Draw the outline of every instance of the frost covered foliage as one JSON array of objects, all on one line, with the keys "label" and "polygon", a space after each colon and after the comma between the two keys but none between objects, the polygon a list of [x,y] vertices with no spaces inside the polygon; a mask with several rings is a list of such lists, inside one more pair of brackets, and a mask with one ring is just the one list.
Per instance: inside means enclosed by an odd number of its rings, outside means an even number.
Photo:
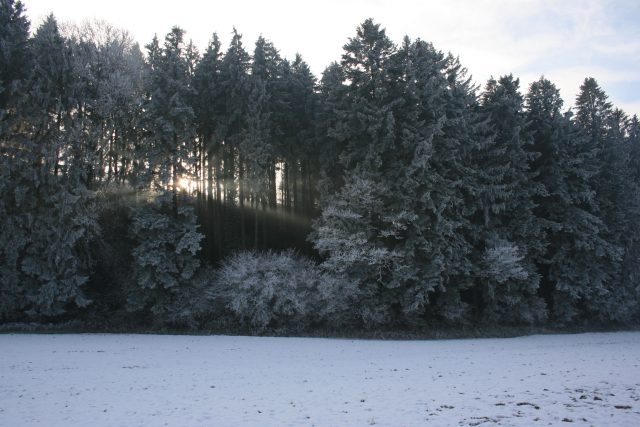
[{"label": "frost covered foliage", "polygon": [[204,320],[208,320],[221,317],[222,311],[209,296],[212,281],[215,276],[215,272],[213,268],[209,266],[200,266],[195,274],[186,282],[181,285],[179,289],[176,289],[169,304],[165,308],[159,321],[166,325],[183,329],[185,328],[193,330],[197,329],[202,326]]},{"label": "frost covered foliage", "polygon": [[41,181],[33,178],[38,176],[32,169],[13,166],[2,169],[0,180],[0,319],[23,318],[25,314],[33,318],[60,316],[73,306],[84,307],[91,303],[83,291],[91,270],[92,262],[89,249],[91,241],[99,235],[95,209],[94,194],[79,184],[70,185],[55,177],[48,177]]},{"label": "frost covered foliage", "polygon": [[401,235],[405,218],[401,215],[384,215],[382,199],[383,187],[368,179],[354,175],[345,185],[338,194],[330,198],[320,217],[316,222],[311,236],[315,247],[325,258],[322,267],[347,281],[358,285],[356,296],[357,303],[354,309],[365,325],[384,323],[389,320],[389,304],[382,299],[390,295],[389,290],[397,287],[398,273],[404,268],[402,254],[389,246],[385,245],[385,241],[393,241]]},{"label": "frost covered foliage", "polygon": [[496,238],[490,240],[482,256],[480,278],[483,284],[483,298],[485,302],[485,319],[492,321],[509,322],[513,323],[522,322],[532,323],[540,319],[540,313],[544,313],[544,305],[542,300],[529,297],[528,286],[529,272],[527,271],[525,258],[519,247],[510,241]]},{"label": "frost covered foliage", "polygon": [[171,321],[175,315],[181,317],[180,299],[194,283],[193,278],[201,264],[197,256],[203,236],[198,230],[194,209],[186,204],[181,204],[169,193],[158,195],[153,202],[135,209],[130,227],[130,237],[136,242],[132,253],[133,261],[131,278],[127,291],[128,310],[133,311],[150,311],[157,318]]},{"label": "frost covered foliage", "polygon": [[[572,110],[566,111],[558,89],[544,77],[530,85],[524,96],[517,76],[492,77],[481,91],[457,58],[420,39],[392,42],[383,26],[367,18],[344,45],[343,55],[316,80],[300,56],[289,62],[272,43],[260,36],[251,55],[236,30],[226,51],[215,34],[202,57],[179,26],[147,43],[145,55],[127,32],[102,23],[61,27],[52,14],[32,29],[21,0],[0,0],[0,321],[69,319],[122,321],[159,327],[210,326],[232,331],[241,325],[259,330],[324,327],[375,328],[416,328],[420,325],[531,324],[546,322],[551,326],[640,322],[640,124],[612,105],[594,78],[585,79]],[[318,265],[285,251],[291,247],[322,261]],[[219,276],[210,266],[224,264]]]},{"label": "frost covered foliage", "polygon": [[217,273],[217,284],[212,293],[212,298],[221,298],[236,317],[241,325],[250,327],[254,331],[261,332],[267,329],[303,330],[310,326],[338,326],[345,321],[353,291],[347,282],[342,281],[321,270],[313,261],[302,257],[291,251],[278,253],[270,252],[241,252],[227,259]]}]

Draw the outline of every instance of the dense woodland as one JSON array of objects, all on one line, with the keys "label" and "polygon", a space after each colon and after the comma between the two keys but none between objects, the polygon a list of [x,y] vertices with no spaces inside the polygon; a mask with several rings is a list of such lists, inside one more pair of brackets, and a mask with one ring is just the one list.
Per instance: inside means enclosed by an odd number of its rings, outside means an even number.
[{"label": "dense woodland", "polygon": [[612,106],[594,78],[585,78],[573,108],[566,110],[556,85],[543,77],[524,88],[512,74],[492,79],[479,89],[458,59],[419,39],[390,40],[381,25],[366,19],[345,43],[342,56],[317,79],[302,58],[284,59],[272,43],[261,37],[249,48],[235,29],[230,45],[224,49],[215,33],[205,51],[200,53],[177,26],[140,49],[127,32],[99,22],[75,26],[60,25],[52,15],[32,32],[24,5],[14,0],[0,0],[0,322],[63,322],[78,318],[88,324],[268,331],[357,330],[383,328],[418,330],[435,325],[542,325],[627,324],[640,318],[640,129],[637,119]]}]

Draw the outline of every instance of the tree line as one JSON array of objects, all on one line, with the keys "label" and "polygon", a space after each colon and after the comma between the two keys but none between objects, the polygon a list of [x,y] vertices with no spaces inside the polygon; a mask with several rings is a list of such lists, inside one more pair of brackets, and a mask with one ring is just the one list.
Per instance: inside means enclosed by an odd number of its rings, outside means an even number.
[{"label": "tree line", "polygon": [[480,90],[457,58],[420,39],[393,43],[380,25],[368,18],[344,46],[342,56],[317,79],[299,54],[290,62],[263,36],[248,50],[236,29],[225,51],[215,33],[203,54],[175,26],[161,41],[157,36],[141,50],[128,33],[101,22],[61,27],[52,14],[32,33],[21,1],[0,0],[0,322],[84,320],[88,321],[197,327],[245,327],[252,331],[372,328],[419,328],[426,325],[626,323],[638,320],[640,229],[640,148],[638,119],[614,108],[594,78],[585,78],[572,109],[565,110],[558,88],[543,76],[521,92],[519,79],[511,75],[490,79]]}]

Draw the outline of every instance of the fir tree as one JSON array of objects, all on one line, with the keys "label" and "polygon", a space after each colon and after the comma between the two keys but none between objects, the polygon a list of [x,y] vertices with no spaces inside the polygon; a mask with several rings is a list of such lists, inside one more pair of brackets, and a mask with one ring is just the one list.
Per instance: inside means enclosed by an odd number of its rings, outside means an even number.
[{"label": "fir tree", "polygon": [[38,318],[58,316],[75,307],[84,307],[90,303],[83,290],[92,268],[89,246],[99,234],[92,192],[88,191],[73,168],[70,160],[82,141],[71,144],[67,129],[72,127],[72,97],[69,52],[65,39],[61,36],[55,18],[50,15],[38,29],[32,41],[33,64],[22,89],[28,92],[17,104],[21,113],[19,134],[8,135],[7,145],[3,140],[3,149],[13,147],[14,151],[2,156],[4,162],[0,190],[2,199],[0,228],[3,236],[0,252],[2,298],[3,302],[0,316],[17,319],[26,315]]},{"label": "fir tree", "polygon": [[237,165],[236,161],[238,146],[241,141],[246,128],[248,83],[248,75],[250,58],[243,46],[242,37],[234,28],[232,40],[225,54],[221,65],[220,76],[220,82],[222,90],[222,96],[225,102],[224,113],[220,123],[220,137],[223,142],[223,150],[222,155],[224,167],[222,176],[224,199],[225,204],[235,206],[238,193],[236,178]]},{"label": "fir tree", "polygon": [[206,177],[207,185],[206,194],[212,199],[214,194],[214,177],[216,186],[215,193],[218,198],[220,190],[219,186],[221,165],[219,153],[220,149],[220,122],[224,112],[220,73],[222,57],[221,46],[218,36],[214,33],[212,39],[201,59],[196,66],[193,81],[194,94],[193,107],[196,119],[198,136],[202,143],[207,165]]},{"label": "fir tree", "polygon": [[628,154],[625,150],[625,137],[626,117],[622,111],[613,109],[605,93],[593,78],[586,78],[577,97],[575,122],[577,127],[585,137],[585,142],[595,151],[598,168],[597,173],[592,180],[599,217],[603,223],[602,237],[613,251],[603,254],[598,261],[608,276],[599,295],[591,301],[586,302],[589,313],[603,320],[625,320],[635,308],[635,287],[621,276],[623,270],[621,264],[626,252],[631,251],[634,245],[633,220],[637,215],[637,188],[632,179],[628,159]]},{"label": "fir tree", "polygon": [[194,209],[186,203],[179,203],[177,213],[174,209],[174,201],[169,192],[164,192],[149,202],[137,207],[133,211],[129,234],[135,245],[132,252],[133,262],[131,279],[126,288],[128,310],[135,312],[151,313],[160,324],[180,316],[180,295],[189,293],[190,288],[198,284],[194,277],[200,265],[197,255],[203,235],[199,232]]},{"label": "fir tree", "polygon": [[184,31],[175,26],[166,36],[164,47],[160,48],[157,37],[148,45],[147,92],[144,120],[147,136],[144,146],[145,159],[148,164],[150,177],[157,188],[172,191],[175,201],[181,179],[192,180],[192,166],[190,162],[190,155],[193,151],[193,144],[195,136],[194,121],[194,112],[190,105],[192,95],[189,77],[189,66],[183,41]]},{"label": "fir tree", "polygon": [[[342,63],[343,76],[349,83],[334,112],[334,125],[329,131],[329,135],[343,145],[339,158],[343,171],[344,187],[339,193],[327,197],[321,218],[315,225],[314,244],[318,250],[329,257],[324,264],[341,273],[350,280],[358,280],[361,291],[362,316],[365,323],[390,321],[390,310],[393,298],[389,302],[386,289],[398,287],[392,271],[402,267],[397,265],[392,247],[395,233],[394,217],[402,214],[391,207],[387,196],[385,176],[389,169],[395,142],[395,121],[393,109],[396,105],[391,62],[396,48],[380,26],[369,19],[358,27],[356,36],[345,45]],[[348,244],[339,236],[349,236],[356,244]]]},{"label": "fir tree", "polygon": [[[0,5],[0,124],[4,124],[7,114],[16,113],[15,109],[21,88],[21,84],[28,72],[30,59],[28,43],[30,23],[24,14],[25,8],[21,1],[9,0],[1,0]],[[0,136],[8,130],[0,127]]]},{"label": "fir tree", "polygon": [[520,82],[509,75],[496,80],[490,79],[482,96],[482,110],[487,115],[493,136],[488,146],[480,146],[474,154],[477,170],[481,173],[482,185],[478,199],[481,205],[475,219],[475,225],[480,227],[475,249],[482,252],[478,276],[485,306],[485,317],[495,321],[519,321],[532,322],[544,318],[544,305],[537,295],[539,278],[535,261],[541,257],[545,250],[546,237],[543,228],[543,222],[534,216],[534,200],[544,193],[544,188],[533,180],[534,176],[530,171],[532,163],[536,156],[531,149],[532,139],[526,128],[526,118],[523,109],[524,100],[518,90]]},{"label": "fir tree", "polygon": [[611,278],[610,262],[619,256],[617,249],[608,243],[603,236],[605,226],[599,216],[592,182],[598,171],[594,149],[575,129],[571,121],[571,115],[561,113],[562,101],[557,88],[547,80],[542,78],[531,85],[527,98],[527,117],[534,142],[534,150],[541,154],[534,162],[534,170],[537,174],[536,180],[545,186],[546,193],[537,200],[536,215],[548,224],[548,248],[540,263],[540,269],[543,276],[541,292],[547,303],[552,319],[557,322],[575,321],[586,312],[592,312],[596,301],[601,301],[602,296],[608,293],[607,285]]}]

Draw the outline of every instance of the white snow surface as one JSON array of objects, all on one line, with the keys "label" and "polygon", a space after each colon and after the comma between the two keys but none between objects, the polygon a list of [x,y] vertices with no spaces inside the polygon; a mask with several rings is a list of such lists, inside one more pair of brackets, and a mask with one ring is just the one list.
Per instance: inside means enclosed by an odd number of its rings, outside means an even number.
[{"label": "white snow surface", "polygon": [[369,426],[412,426],[493,425],[516,426],[555,425],[640,426],[640,332],[532,336],[516,338],[421,341],[396,341],[253,337],[84,334],[52,335],[0,334],[0,426]]}]

